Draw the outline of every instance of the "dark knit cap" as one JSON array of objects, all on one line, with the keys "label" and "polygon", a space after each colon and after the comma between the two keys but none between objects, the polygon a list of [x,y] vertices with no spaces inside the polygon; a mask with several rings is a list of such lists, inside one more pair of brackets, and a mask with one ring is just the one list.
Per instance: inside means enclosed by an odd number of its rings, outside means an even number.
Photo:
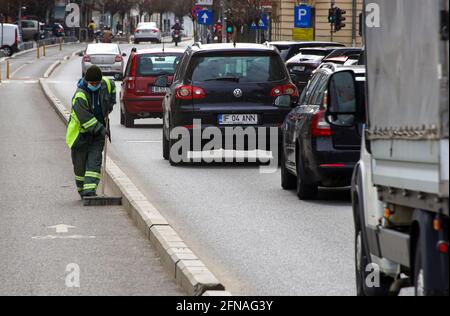
[{"label": "dark knit cap", "polygon": [[103,74],[102,76],[102,71],[97,66],[93,65],[87,71],[85,76],[85,80],[88,82],[99,82],[102,80]]}]

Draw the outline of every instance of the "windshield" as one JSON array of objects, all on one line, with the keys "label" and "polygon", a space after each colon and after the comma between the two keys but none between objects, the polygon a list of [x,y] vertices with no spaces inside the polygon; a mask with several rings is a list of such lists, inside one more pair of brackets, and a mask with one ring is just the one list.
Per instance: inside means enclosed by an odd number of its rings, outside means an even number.
[{"label": "windshield", "polygon": [[88,55],[93,54],[119,54],[119,50],[117,45],[99,44],[101,45],[89,45],[86,52]]},{"label": "windshield", "polygon": [[174,74],[183,54],[176,54],[170,55],[164,54],[149,54],[147,55],[143,55],[138,57],[137,64],[138,64],[137,71],[137,76],[145,77],[148,76],[173,75]]},{"label": "windshield", "polygon": [[247,55],[243,56],[225,56],[203,57],[193,57],[192,82],[218,81],[224,81],[247,82],[260,83],[284,80],[287,76],[284,66],[277,55]]}]

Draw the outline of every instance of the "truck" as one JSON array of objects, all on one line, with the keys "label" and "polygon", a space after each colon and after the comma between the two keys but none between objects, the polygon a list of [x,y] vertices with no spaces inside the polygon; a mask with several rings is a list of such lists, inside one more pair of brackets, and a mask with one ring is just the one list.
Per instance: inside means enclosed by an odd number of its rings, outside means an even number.
[{"label": "truck", "polygon": [[362,137],[361,158],[354,171],[351,190],[355,233],[355,264],[356,288],[358,296],[374,296],[397,295],[404,288],[413,288],[416,296],[449,296],[449,257],[448,252],[449,238],[449,111],[448,96],[449,90],[448,73],[449,61],[448,0],[366,0],[364,4],[364,28],[363,32],[367,76],[365,82],[358,82],[353,72],[339,72],[333,75],[328,86],[328,106],[325,118],[331,125],[353,127],[359,130]]}]

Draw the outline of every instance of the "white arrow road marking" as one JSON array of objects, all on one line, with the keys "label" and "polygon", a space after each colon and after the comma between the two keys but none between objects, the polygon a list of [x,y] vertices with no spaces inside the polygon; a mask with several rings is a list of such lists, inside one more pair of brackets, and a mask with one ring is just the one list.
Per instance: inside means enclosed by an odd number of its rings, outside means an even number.
[{"label": "white arrow road marking", "polygon": [[77,227],[63,224],[60,224],[58,225],[47,227],[49,229],[56,229],[56,233],[68,233],[69,231],[69,229],[73,229]]}]

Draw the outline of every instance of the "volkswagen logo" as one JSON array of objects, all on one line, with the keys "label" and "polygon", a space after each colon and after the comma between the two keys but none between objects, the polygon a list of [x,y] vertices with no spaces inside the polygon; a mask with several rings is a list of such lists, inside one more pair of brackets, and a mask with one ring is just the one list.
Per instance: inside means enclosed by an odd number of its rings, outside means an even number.
[{"label": "volkswagen logo", "polygon": [[240,89],[235,89],[233,93],[236,98],[241,98],[243,95],[243,91]]}]

